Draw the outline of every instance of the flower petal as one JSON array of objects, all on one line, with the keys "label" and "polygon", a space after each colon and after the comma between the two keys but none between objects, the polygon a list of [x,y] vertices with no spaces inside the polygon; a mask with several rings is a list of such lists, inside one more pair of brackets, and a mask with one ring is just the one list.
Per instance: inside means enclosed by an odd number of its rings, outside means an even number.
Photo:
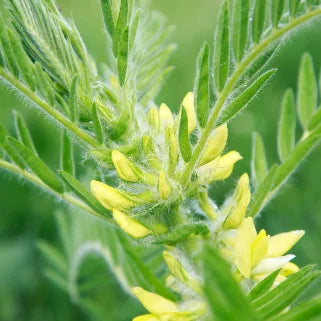
[{"label": "flower petal", "polygon": [[261,261],[252,271],[252,275],[270,274],[271,273],[278,269],[282,268],[290,261],[294,258],[295,258],[295,255],[285,255],[287,256],[283,256],[275,258],[266,258],[262,260]]}]

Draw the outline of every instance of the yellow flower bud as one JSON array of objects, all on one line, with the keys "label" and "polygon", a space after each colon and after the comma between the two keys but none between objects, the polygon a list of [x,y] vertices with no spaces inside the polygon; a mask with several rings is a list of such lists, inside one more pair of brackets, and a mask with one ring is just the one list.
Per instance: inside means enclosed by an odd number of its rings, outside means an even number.
[{"label": "yellow flower bud", "polygon": [[295,264],[291,262],[288,262],[283,268],[280,273],[282,275],[286,277],[287,277],[292,274],[297,273],[299,271],[299,267]]},{"label": "yellow flower bud", "polygon": [[201,183],[207,182],[211,182],[219,180],[223,180],[230,176],[234,168],[234,164],[242,158],[239,153],[235,151],[232,151],[220,157],[219,157],[212,161],[198,168],[199,179]]},{"label": "yellow flower bud", "polygon": [[185,97],[182,103],[186,110],[188,118],[188,132],[191,133],[193,132],[196,127],[196,117],[194,101],[194,94],[191,92],[189,92]]},{"label": "yellow flower bud", "polygon": [[106,208],[110,210],[117,209],[121,210],[125,210],[136,206],[140,204],[144,204],[153,201],[154,199],[153,195],[149,192],[145,192],[140,194],[134,195],[126,193],[101,182],[96,181],[92,180],[90,185],[92,193],[99,202]]},{"label": "yellow flower bud", "polygon": [[162,200],[167,200],[169,197],[172,191],[172,188],[163,170],[161,170],[160,173],[158,185],[158,191]]},{"label": "yellow flower bud", "polygon": [[159,109],[159,113],[160,121],[161,122],[163,126],[168,126],[166,125],[173,126],[174,124],[174,122],[172,113],[169,108],[166,104],[161,104],[161,105]]},{"label": "yellow flower bud", "polygon": [[149,110],[149,112],[147,118],[148,119],[148,123],[152,126],[157,130],[159,130],[160,124],[159,114],[157,108],[153,107]]},{"label": "yellow flower bud", "polygon": [[180,262],[179,262],[177,258],[175,257],[170,253],[166,251],[163,252],[163,257],[172,275],[177,278],[177,279],[183,283],[188,283],[189,279],[189,277],[187,273]]},{"label": "yellow flower bud", "polygon": [[110,186],[100,182],[92,180],[90,185],[92,194],[93,194],[98,201],[106,208],[110,210],[113,210],[114,208],[121,209],[128,209],[133,207],[137,205],[136,204],[124,196],[122,192]]},{"label": "yellow flower bud", "polygon": [[254,224],[253,220],[251,217],[244,219],[242,223],[238,229],[236,238],[235,247],[235,263],[240,272],[244,277],[249,278],[251,275],[251,271],[252,265],[251,261],[252,251],[252,244],[257,236],[256,230]]},{"label": "yellow flower bud", "polygon": [[219,156],[223,152],[226,145],[227,140],[228,136],[228,131],[227,126],[228,125],[224,124],[214,130],[208,141],[207,145],[202,155],[200,162],[200,166],[205,164],[213,160]]},{"label": "yellow flower bud", "polygon": [[234,194],[232,198],[230,199],[228,204],[224,210],[224,211],[229,213],[226,219],[224,224],[224,228],[229,229],[237,228],[241,223],[245,216],[246,210],[250,200],[251,195],[249,185],[249,178],[247,174],[243,174],[239,180]]},{"label": "yellow flower bud", "polygon": [[268,250],[268,244],[269,236],[266,235],[266,231],[262,229],[252,244],[251,249],[251,267],[253,267],[257,265],[265,256]]},{"label": "yellow flower bud", "polygon": [[168,144],[169,148],[169,172],[170,174],[173,173],[178,161],[178,146],[177,141],[172,128],[171,127],[167,127],[166,130],[166,143]]},{"label": "yellow flower bud", "polygon": [[151,231],[144,226],[135,219],[120,211],[114,208],[113,212],[113,216],[118,225],[122,228],[122,230],[132,237],[137,238],[145,237],[146,236],[151,234]]},{"label": "yellow flower bud", "polygon": [[112,160],[115,167],[120,178],[126,181],[131,182],[141,182],[143,177],[143,173],[142,172],[137,166],[121,153],[117,150],[113,150],[112,153]]},{"label": "yellow flower bud", "polygon": [[282,233],[274,236],[270,238],[268,246],[268,250],[267,257],[278,257],[283,255],[289,251],[303,236],[306,232],[299,230],[298,231],[294,231],[286,233]]},{"label": "yellow flower bud", "polygon": [[159,295],[146,291],[140,287],[136,287],[132,289],[134,293],[138,299],[142,304],[149,312],[154,314],[159,315],[166,313],[178,312],[178,309],[175,303]]}]

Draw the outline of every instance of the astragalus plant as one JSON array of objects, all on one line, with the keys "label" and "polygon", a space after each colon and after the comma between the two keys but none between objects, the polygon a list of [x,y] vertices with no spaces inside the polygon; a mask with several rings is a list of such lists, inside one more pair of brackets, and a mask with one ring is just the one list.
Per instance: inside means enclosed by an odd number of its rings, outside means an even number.
[{"label": "astragalus plant", "polygon": [[[264,144],[259,134],[253,133],[252,176],[245,173],[238,179],[235,188],[220,208],[209,196],[208,189],[212,183],[228,179],[236,162],[243,158],[237,151],[225,151],[228,140],[228,125],[268,84],[277,70],[270,67],[270,62],[280,45],[301,25],[312,24],[321,14],[321,0],[247,0],[221,1],[213,47],[205,42],[197,59],[194,89],[183,98],[178,114],[173,114],[166,104],[156,105],[155,99],[172,68],[167,66],[168,59],[175,46],[167,41],[173,28],[167,27],[162,16],[150,10],[145,0],[100,0],[106,31],[106,45],[108,49],[106,64],[99,68],[91,57],[74,23],[64,18],[52,0],[7,0],[8,17],[0,22],[0,69],[1,85],[11,88],[32,108],[42,111],[47,121],[55,123],[61,132],[61,165],[59,169],[50,169],[39,157],[25,122],[18,112],[14,113],[16,139],[1,125],[0,142],[3,152],[0,167],[21,177],[69,204],[76,210],[97,217],[89,221],[81,215],[68,218],[60,216],[59,221],[64,250],[63,254],[44,242],[40,247],[49,260],[47,275],[62,288],[70,293],[71,299],[91,313],[105,305],[87,293],[94,288],[97,275],[88,268],[84,277],[80,267],[87,256],[94,254],[104,259],[127,294],[138,299],[131,304],[145,306],[145,314],[135,317],[134,321],[248,320],[295,321],[321,320],[321,298],[297,304],[297,298],[321,274],[313,266],[299,267],[292,262],[291,248],[304,236],[304,231],[293,231],[270,236],[266,230],[256,230],[254,220],[321,139],[321,110],[318,106],[318,85],[311,56],[304,54],[299,71],[297,95],[290,88],[285,94],[282,104],[277,139],[279,163],[270,167],[267,163]],[[125,305],[120,308],[119,320],[129,320]],[[108,312],[99,319],[112,320]],[[76,144],[82,155],[72,153]],[[296,129],[297,117],[301,128]]]}]

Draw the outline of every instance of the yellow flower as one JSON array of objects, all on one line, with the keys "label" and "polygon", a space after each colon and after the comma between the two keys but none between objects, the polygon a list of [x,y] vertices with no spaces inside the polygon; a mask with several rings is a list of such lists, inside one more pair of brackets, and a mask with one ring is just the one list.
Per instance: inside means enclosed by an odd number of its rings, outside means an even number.
[{"label": "yellow flower", "polygon": [[234,246],[234,262],[243,277],[248,278],[261,279],[278,269],[282,269],[280,274],[282,277],[278,279],[278,283],[285,277],[298,271],[298,267],[294,264],[289,262],[296,256],[292,255],[285,255],[296,243],[304,234],[304,231],[295,231],[287,233],[283,233],[272,237],[269,237],[263,229],[257,234],[254,224],[253,219],[249,217],[244,220],[237,230],[235,242],[232,246]]},{"label": "yellow flower", "polygon": [[182,103],[182,106],[184,106],[186,110],[188,118],[188,132],[191,133],[193,132],[196,127],[196,115],[194,101],[194,94],[191,92],[189,92],[185,97]]},{"label": "yellow flower", "polygon": [[220,157],[218,157],[212,161],[198,168],[197,172],[198,172],[200,183],[208,183],[219,180],[223,180],[229,177],[233,170],[235,163],[241,159],[242,159],[241,155],[236,151],[232,151]]},{"label": "yellow flower", "polygon": [[90,185],[92,193],[99,202],[106,208],[110,210],[116,209],[120,210],[124,210],[129,209],[136,206],[153,201],[153,195],[149,192],[142,193],[137,195],[133,195],[119,190],[101,182],[96,181],[92,180]]},{"label": "yellow flower", "polygon": [[162,200],[167,200],[169,197],[172,191],[172,188],[163,170],[161,170],[160,173],[159,178],[158,189],[160,196]]},{"label": "yellow flower", "polygon": [[159,295],[146,291],[140,287],[136,287],[132,290],[138,299],[150,314],[140,316],[133,319],[133,321],[190,321],[195,320],[196,314],[192,311],[180,311],[177,305],[173,302]]},{"label": "yellow flower", "polygon": [[245,216],[246,210],[249,203],[251,195],[249,185],[249,178],[247,174],[243,174],[239,180],[234,194],[232,198],[231,198],[223,211],[227,213],[227,217],[224,223],[224,228],[230,229],[238,227],[241,223]]},{"label": "yellow flower", "polygon": [[213,133],[211,135],[208,141],[207,146],[204,151],[201,158],[199,165],[203,165],[217,158],[223,152],[226,145],[228,134],[228,132],[227,125],[225,124],[215,129]]},{"label": "yellow flower", "polygon": [[125,232],[131,236],[135,238],[141,238],[151,234],[151,231],[144,226],[135,219],[120,211],[114,208],[113,212],[113,216],[115,220],[122,229]]},{"label": "yellow flower", "polygon": [[173,126],[174,124],[173,115],[169,108],[166,104],[161,104],[160,109],[159,107],[159,112],[160,122],[161,122],[163,126]]}]

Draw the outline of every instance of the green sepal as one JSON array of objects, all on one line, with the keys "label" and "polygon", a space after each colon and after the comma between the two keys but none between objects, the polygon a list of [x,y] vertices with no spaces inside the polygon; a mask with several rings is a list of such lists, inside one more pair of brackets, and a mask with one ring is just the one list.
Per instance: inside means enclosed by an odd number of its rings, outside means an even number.
[{"label": "green sepal", "polygon": [[186,110],[184,106],[182,106],[181,111],[180,123],[179,128],[179,145],[181,154],[183,158],[186,163],[190,160],[192,153],[189,137],[188,128],[188,116]]},{"label": "green sepal", "polygon": [[61,166],[60,164],[61,168],[62,169],[72,175],[76,174],[75,173],[75,168],[73,150],[71,139],[67,132],[65,130],[62,132],[61,139],[61,161],[60,159]]}]

